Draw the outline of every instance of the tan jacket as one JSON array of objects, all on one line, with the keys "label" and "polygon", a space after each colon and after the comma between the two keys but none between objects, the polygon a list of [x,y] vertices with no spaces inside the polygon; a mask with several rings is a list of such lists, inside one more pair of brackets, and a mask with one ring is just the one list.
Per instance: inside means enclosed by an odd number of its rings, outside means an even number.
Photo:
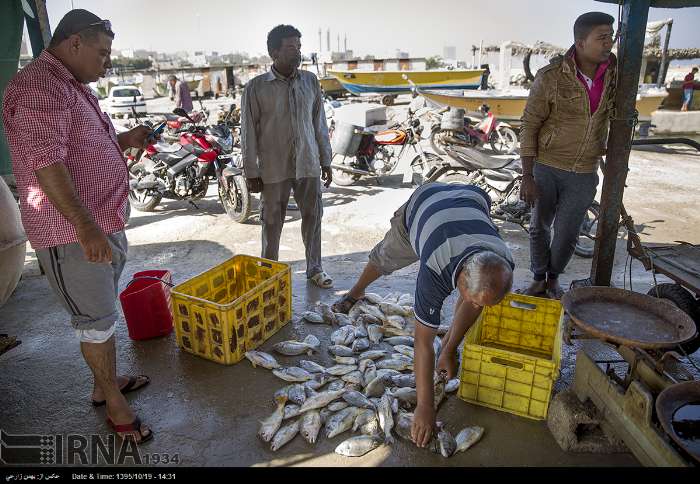
[{"label": "tan jacket", "polygon": [[596,112],[591,116],[587,91],[577,77],[575,64],[570,55],[554,58],[549,65],[539,70],[532,85],[524,113],[521,119],[522,123],[520,132],[521,156],[534,156],[537,162],[563,170],[584,173],[596,172],[600,161],[606,150],[609,120],[613,112],[616,58],[611,54],[610,65],[605,74],[603,94]]}]

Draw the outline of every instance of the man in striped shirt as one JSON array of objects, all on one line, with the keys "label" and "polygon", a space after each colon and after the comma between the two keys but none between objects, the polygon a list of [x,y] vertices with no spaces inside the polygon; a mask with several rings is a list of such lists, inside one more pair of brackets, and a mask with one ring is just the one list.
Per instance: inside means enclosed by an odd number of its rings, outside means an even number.
[{"label": "man in striped shirt", "polygon": [[396,211],[391,221],[391,228],[384,238],[370,253],[368,263],[355,286],[333,306],[334,311],[346,313],[365,293],[367,286],[380,277],[416,262],[420,263],[415,292],[415,317],[417,321],[415,332],[415,369],[418,398],[412,431],[413,440],[422,448],[429,443],[435,424],[434,392],[433,381],[435,356],[432,343],[439,325],[443,302],[456,288],[459,293],[452,325],[443,339],[437,369],[446,373],[448,378],[456,377],[457,370],[456,351],[468,328],[474,323],[484,307],[498,304],[511,289],[514,264],[509,250],[489,216],[491,202],[487,194],[478,187],[456,184],[431,183],[418,188],[406,203]]}]

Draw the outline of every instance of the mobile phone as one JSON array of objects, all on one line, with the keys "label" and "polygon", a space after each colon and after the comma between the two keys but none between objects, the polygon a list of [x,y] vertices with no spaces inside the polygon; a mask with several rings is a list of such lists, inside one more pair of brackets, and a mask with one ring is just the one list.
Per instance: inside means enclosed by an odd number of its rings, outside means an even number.
[{"label": "mobile phone", "polygon": [[158,135],[160,135],[164,130],[167,123],[163,122],[154,130],[150,133],[148,137],[149,141],[155,141]]}]

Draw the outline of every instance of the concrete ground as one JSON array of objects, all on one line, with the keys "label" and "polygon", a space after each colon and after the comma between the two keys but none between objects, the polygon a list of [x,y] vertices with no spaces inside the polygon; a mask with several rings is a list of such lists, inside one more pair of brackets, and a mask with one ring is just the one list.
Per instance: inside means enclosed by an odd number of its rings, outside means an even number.
[{"label": "concrete ground", "polygon": [[[178,454],[182,466],[277,466],[281,465],[362,466],[448,465],[453,466],[635,466],[638,461],[630,454],[600,455],[563,453],[543,423],[465,403],[452,395],[442,407],[438,416],[455,433],[467,425],[482,425],[487,431],[482,441],[471,450],[447,460],[402,441],[356,459],[340,457],[332,451],[349,433],[329,440],[322,436],[314,447],[298,437],[275,454],[256,437],[259,421],[273,412],[272,393],[284,384],[265,369],[253,369],[247,361],[225,367],[178,350],[174,335],[151,341],[131,342],[122,319],[117,330],[119,370],[128,374],[146,373],[153,379],[150,387],[128,396],[141,418],[153,428],[156,437],[143,452]],[[52,433],[109,434],[103,409],[94,409],[89,403],[92,379],[64,312],[52,294],[30,250],[24,276],[12,298],[0,310],[0,332],[18,336],[23,343],[0,358],[1,428],[10,433]],[[390,216],[408,197],[412,189],[395,176],[378,184],[370,179],[351,187],[332,187],[323,193],[324,208],[323,245],[324,267],[335,280],[334,290],[321,290],[306,283],[298,212],[290,212],[282,236],[280,258],[292,265],[294,320],[261,348],[268,351],[275,342],[312,333],[324,337],[331,329],[298,323],[298,315],[318,301],[331,302],[343,291],[349,288],[364,266],[369,251],[389,227]],[[260,227],[257,219],[241,226],[229,220],[216,198],[214,185],[207,198],[197,203],[197,209],[184,202],[166,201],[153,213],[133,212],[127,230],[130,246],[129,259],[121,283],[122,289],[136,271],[165,268],[172,272],[175,283],[183,281],[236,254],[260,254]],[[699,155],[686,150],[634,150],[631,160],[625,204],[647,242],[700,241],[697,189],[700,182]],[[528,284],[528,235],[516,225],[499,224],[516,260],[516,289]],[[417,267],[409,267],[381,280],[369,289],[381,294],[413,291]],[[575,347],[566,347],[557,392],[573,379]],[[574,257],[563,283],[589,276],[590,260]],[[637,261],[631,266],[634,290],[646,293],[653,280]],[[625,241],[620,238],[613,282],[622,288],[625,263]],[[319,363],[330,363],[327,354],[322,350]],[[290,364],[300,358],[280,358],[281,364]],[[451,305],[446,303],[445,322],[451,317]]]}]

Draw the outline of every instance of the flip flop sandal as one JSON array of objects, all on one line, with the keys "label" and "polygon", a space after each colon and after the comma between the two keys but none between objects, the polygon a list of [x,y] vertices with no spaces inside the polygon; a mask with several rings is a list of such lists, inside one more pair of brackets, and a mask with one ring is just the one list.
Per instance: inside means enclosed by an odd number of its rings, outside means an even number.
[{"label": "flip flop sandal", "polygon": [[[130,424],[116,425],[108,416],[106,422],[115,433],[129,433],[121,439],[132,439],[135,444],[140,445],[149,441],[152,440],[154,434],[151,429],[148,430],[148,434],[145,435],[141,430],[142,423],[139,417],[136,417],[134,421]],[[138,432],[141,439],[140,441],[136,441],[135,437],[129,432]]]},{"label": "flip flop sandal", "polygon": [[[128,381],[126,385],[120,389],[121,393],[125,395],[126,394],[140,389],[146,386],[150,383],[150,378],[145,375],[139,375],[137,376],[130,376]],[[106,405],[106,400],[98,401],[92,399],[92,405],[95,407],[100,407]],[[136,386],[139,378],[147,380],[143,384]]]},{"label": "flip flop sandal", "polygon": [[326,289],[333,287],[333,280],[329,277],[327,273],[323,272],[320,272],[311,277],[310,280],[319,287]]},{"label": "flip flop sandal", "polygon": [[337,313],[347,314],[353,306],[357,303],[357,299],[353,298],[346,294],[340,299],[334,303],[331,307],[332,310]]}]

